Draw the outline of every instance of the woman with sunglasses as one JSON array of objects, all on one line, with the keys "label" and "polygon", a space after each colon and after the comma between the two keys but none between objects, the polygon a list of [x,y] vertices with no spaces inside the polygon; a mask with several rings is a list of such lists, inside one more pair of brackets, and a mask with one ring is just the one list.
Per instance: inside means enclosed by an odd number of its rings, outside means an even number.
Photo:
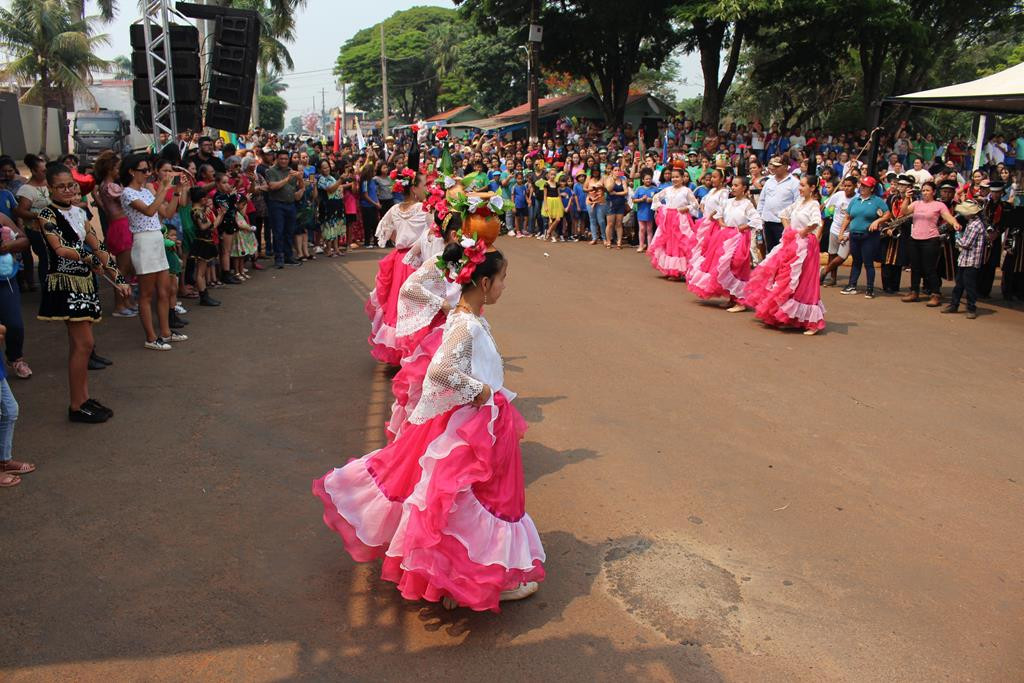
[{"label": "woman with sunglasses", "polygon": [[[174,174],[168,173],[160,176],[156,196],[145,184],[155,169],[146,155],[133,154],[123,160],[121,172],[122,195],[121,203],[128,217],[133,238],[132,251],[132,263],[139,282],[139,315],[146,337],[144,348],[165,351],[171,349],[170,343],[187,341],[188,336],[172,331],[169,325],[170,301],[168,295],[169,266],[166,255],[161,220],[168,208],[168,196]],[[155,296],[157,304],[157,315],[160,331],[159,337],[154,329],[152,306]]]},{"label": "woman with sunglasses", "polygon": [[49,164],[46,170],[50,202],[38,215],[47,251],[46,285],[40,303],[38,319],[65,322],[70,346],[68,368],[70,402],[68,412],[70,421],[84,423],[101,423],[113,416],[113,412],[89,396],[87,375],[89,359],[94,347],[92,324],[101,319],[101,308],[93,273],[98,273],[111,281],[122,296],[127,295],[129,287],[117,269],[114,261],[101,244],[83,209],[72,204],[78,198],[79,187],[66,167],[60,164]]}]

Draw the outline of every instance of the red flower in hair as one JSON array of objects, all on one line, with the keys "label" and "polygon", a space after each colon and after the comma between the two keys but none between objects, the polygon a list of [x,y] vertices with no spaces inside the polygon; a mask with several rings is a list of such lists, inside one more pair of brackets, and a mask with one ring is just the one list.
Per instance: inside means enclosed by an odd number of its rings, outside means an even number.
[{"label": "red flower in hair", "polygon": [[393,180],[395,180],[397,177],[397,172],[396,170],[392,170],[389,175],[389,177]]},{"label": "red flower in hair", "polygon": [[404,168],[401,175],[411,180],[415,178],[416,172],[409,168]]},{"label": "red flower in hair", "polygon": [[442,140],[448,137],[449,133],[446,129],[441,129],[443,130],[438,131],[435,136],[438,140]]},{"label": "red flower in hair", "polygon": [[477,239],[473,246],[465,248],[463,259],[465,262],[453,281],[458,284],[465,284],[471,281],[474,272],[478,265],[485,260],[487,245],[483,240]]},{"label": "red flower in hair", "polygon": [[418,125],[414,124],[410,126],[410,131],[414,134],[418,133],[420,129]]}]

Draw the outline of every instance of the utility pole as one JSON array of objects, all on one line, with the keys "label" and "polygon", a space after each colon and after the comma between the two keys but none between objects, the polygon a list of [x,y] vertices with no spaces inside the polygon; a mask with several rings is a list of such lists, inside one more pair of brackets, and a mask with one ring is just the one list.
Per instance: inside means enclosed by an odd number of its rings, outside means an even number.
[{"label": "utility pole", "polygon": [[323,136],[326,126],[325,92],[326,93],[325,88],[321,88],[321,124],[320,128],[321,136]]},{"label": "utility pole", "polygon": [[346,137],[347,119],[346,84],[344,78],[342,77],[341,87],[342,95],[342,141]]},{"label": "utility pole", "polygon": [[382,136],[387,138],[388,132],[388,100],[387,77],[385,50],[385,40],[383,23],[381,23],[380,28],[381,58],[382,90]]},{"label": "utility pole", "polygon": [[531,0],[528,39],[528,95],[530,112],[529,133],[530,142],[535,142],[539,140],[538,82],[538,49],[542,36],[541,28],[538,22],[540,0]]}]

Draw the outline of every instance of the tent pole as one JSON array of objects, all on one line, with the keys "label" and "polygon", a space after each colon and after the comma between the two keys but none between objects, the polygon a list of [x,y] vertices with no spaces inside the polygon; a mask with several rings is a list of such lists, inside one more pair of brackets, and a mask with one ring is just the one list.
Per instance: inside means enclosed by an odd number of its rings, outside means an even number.
[{"label": "tent pole", "polygon": [[975,148],[973,170],[977,170],[981,167],[984,139],[984,134],[987,123],[987,115],[983,113],[979,115],[979,120],[977,136]]}]

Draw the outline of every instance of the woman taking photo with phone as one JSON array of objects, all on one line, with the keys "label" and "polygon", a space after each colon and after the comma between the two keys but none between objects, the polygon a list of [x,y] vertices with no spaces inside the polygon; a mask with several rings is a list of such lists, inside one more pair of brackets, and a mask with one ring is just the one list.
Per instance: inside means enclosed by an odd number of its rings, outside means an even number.
[{"label": "woman taking photo with phone", "polygon": [[[172,331],[169,326],[169,302],[167,284],[169,269],[161,226],[161,215],[166,211],[173,173],[167,172],[160,178],[156,195],[145,185],[154,169],[147,156],[136,154],[128,157],[122,162],[121,183],[123,187],[121,203],[128,217],[133,238],[131,254],[133,266],[139,282],[139,315],[146,337],[144,347],[153,350],[165,351],[171,349],[170,342],[179,342],[187,340],[187,336]],[[155,297],[157,305],[157,318],[160,334],[158,335],[154,326],[152,306]]]}]

